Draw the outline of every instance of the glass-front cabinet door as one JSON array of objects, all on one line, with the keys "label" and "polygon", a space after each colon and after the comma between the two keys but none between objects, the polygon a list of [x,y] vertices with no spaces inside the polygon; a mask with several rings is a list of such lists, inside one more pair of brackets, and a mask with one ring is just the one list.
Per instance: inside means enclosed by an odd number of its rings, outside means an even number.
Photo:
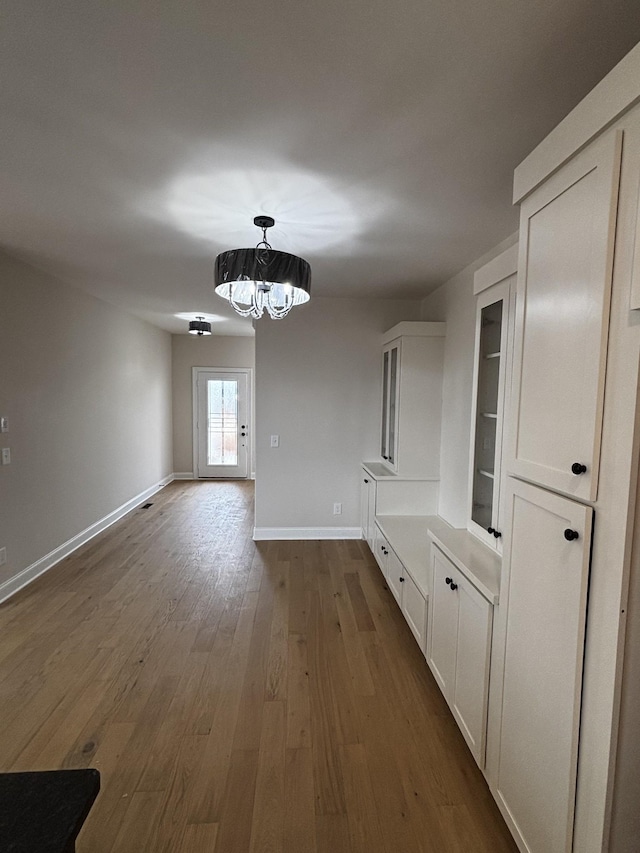
[{"label": "glass-front cabinet door", "polygon": [[382,392],[381,454],[382,461],[394,471],[397,465],[398,399],[399,384],[400,341],[394,341],[383,349]]},{"label": "glass-front cabinet door", "polygon": [[501,464],[507,366],[511,341],[509,318],[511,313],[510,301],[514,294],[515,275],[504,282],[493,286],[479,295],[477,306],[473,412],[471,446],[469,529],[491,546],[501,551],[500,505]]}]

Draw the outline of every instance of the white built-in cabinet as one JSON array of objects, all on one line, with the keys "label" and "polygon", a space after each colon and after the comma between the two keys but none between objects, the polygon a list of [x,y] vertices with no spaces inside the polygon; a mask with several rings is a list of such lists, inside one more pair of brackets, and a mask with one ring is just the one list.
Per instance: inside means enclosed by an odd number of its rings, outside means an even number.
[{"label": "white built-in cabinet", "polygon": [[521,206],[520,245],[513,385],[514,406],[511,427],[509,473],[587,501],[596,499],[597,493],[611,284],[622,134],[612,130],[587,147],[525,198]]},{"label": "white built-in cabinet", "polygon": [[432,555],[432,575],[427,652],[427,661],[479,766],[484,768],[485,754],[493,606],[466,577],[438,548],[434,547]]},{"label": "white built-in cabinet", "polygon": [[576,797],[593,508],[586,503],[597,499],[613,257],[621,147],[621,135],[614,130],[601,136],[535,188],[522,202],[513,367],[505,489],[504,561],[492,667],[493,709],[489,726],[489,780],[494,796],[521,849],[534,853],[568,853],[573,850],[574,817]]},{"label": "white built-in cabinet", "polygon": [[474,291],[477,295],[475,349],[470,458],[468,529],[491,547],[502,551],[502,504],[501,500],[504,416],[508,397],[508,380],[511,374],[517,259],[517,246],[513,246],[477,272],[474,277]]},{"label": "white built-in cabinet", "polygon": [[439,474],[439,460],[443,362],[445,323],[402,322],[383,335],[382,368],[382,391],[380,449],[380,461],[393,473],[401,476],[437,478]]}]

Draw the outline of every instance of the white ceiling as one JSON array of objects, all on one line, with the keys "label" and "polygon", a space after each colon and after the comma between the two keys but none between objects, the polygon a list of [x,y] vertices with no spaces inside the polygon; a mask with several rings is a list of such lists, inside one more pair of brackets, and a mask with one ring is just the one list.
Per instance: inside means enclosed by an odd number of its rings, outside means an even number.
[{"label": "white ceiling", "polygon": [[278,223],[269,235],[273,247],[304,256],[313,268],[313,296],[416,298],[424,295],[517,229],[517,214],[510,201],[513,168],[640,39],[639,0],[449,0],[159,0],[3,0],[0,22],[0,245],[16,255],[169,331],[185,332],[187,322],[176,315],[217,315],[214,331],[223,334],[251,334],[250,323],[236,319],[212,290],[213,258],[224,249],[255,245],[260,235],[251,222],[258,212],[273,215]]}]

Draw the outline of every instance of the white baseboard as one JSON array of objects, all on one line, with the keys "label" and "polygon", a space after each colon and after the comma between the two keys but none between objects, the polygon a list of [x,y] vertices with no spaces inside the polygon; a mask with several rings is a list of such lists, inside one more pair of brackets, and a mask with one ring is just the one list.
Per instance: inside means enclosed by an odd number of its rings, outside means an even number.
[{"label": "white baseboard", "polygon": [[4,602],[94,537],[119,520],[125,515],[161,489],[173,480],[175,475],[171,474],[133,498],[73,537],[12,577],[0,584],[0,603]]},{"label": "white baseboard", "polygon": [[193,472],[176,472],[172,475],[174,480],[193,480],[194,478]]},{"label": "white baseboard", "polygon": [[362,531],[360,527],[330,527],[308,528],[278,528],[254,527],[253,536],[253,541],[292,540],[327,540],[350,539],[362,539]]}]

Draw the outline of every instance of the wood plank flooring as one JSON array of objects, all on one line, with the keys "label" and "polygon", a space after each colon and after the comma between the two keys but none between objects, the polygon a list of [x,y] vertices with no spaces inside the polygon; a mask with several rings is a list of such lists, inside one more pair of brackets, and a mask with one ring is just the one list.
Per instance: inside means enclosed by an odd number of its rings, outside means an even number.
[{"label": "wood plank flooring", "polygon": [[102,790],[78,840],[77,853],[475,853],[517,850],[414,640],[365,543],[350,541],[253,543],[253,484],[249,482],[175,482],[153,497],[150,509],[138,508],[0,608],[0,771],[96,766],[102,775]]}]

